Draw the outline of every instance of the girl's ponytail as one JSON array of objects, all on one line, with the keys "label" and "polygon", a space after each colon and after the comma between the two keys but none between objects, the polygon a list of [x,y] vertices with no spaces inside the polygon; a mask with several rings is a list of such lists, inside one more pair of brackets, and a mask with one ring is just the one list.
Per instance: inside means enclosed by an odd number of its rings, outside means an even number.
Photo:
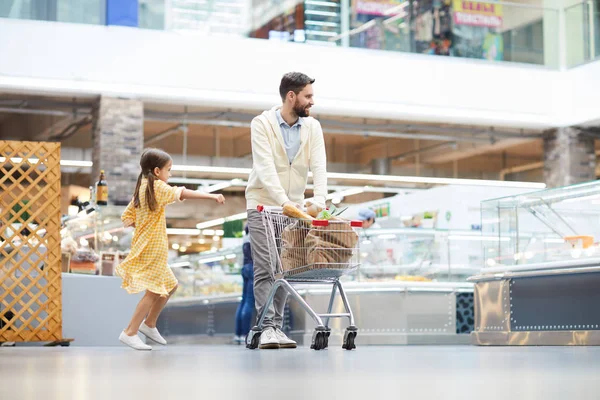
[{"label": "girl's ponytail", "polygon": [[138,177],[134,194],[134,206],[135,208],[139,208],[140,207],[140,203],[139,192],[141,185],[143,174],[144,173],[140,173]]},{"label": "girl's ponytail", "polygon": [[146,190],[146,201],[148,206],[151,211],[155,211],[157,207],[157,202],[155,196],[154,187],[154,183],[157,178],[156,177],[152,171],[151,170],[147,172],[147,176],[148,182]]}]

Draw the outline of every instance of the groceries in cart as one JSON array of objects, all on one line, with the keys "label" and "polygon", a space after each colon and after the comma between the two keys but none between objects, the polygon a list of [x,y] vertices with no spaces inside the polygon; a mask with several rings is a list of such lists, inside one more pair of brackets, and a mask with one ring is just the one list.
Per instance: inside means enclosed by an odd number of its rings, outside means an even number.
[{"label": "groceries in cart", "polygon": [[289,275],[299,274],[316,269],[347,269],[351,263],[353,256],[358,256],[356,249],[358,241],[358,236],[352,227],[357,225],[338,216],[346,209],[337,210],[333,205],[330,209],[317,210],[312,204],[308,204],[310,215],[292,206],[284,207],[283,214],[295,220],[283,228],[281,235],[281,261],[284,274]]}]

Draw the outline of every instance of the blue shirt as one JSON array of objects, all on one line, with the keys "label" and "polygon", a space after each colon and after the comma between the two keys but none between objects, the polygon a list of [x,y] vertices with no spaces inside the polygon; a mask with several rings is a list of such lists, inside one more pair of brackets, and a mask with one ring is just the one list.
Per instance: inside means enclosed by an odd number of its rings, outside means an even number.
[{"label": "blue shirt", "polygon": [[289,162],[291,164],[298,152],[300,148],[301,142],[301,136],[300,132],[303,118],[299,118],[297,122],[293,126],[289,126],[282,117],[280,109],[276,111],[277,120],[279,124]]}]

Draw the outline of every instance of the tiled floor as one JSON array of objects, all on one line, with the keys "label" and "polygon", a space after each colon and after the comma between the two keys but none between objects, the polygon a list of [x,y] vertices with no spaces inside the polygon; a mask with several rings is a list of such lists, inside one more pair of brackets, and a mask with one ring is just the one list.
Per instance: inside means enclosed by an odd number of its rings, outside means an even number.
[{"label": "tiled floor", "polygon": [[318,352],[303,348],[292,350],[246,350],[240,346],[174,346],[159,348],[150,352],[137,352],[124,347],[86,348],[82,347],[60,348],[22,347],[0,349],[0,400],[99,399],[106,400],[135,399],[398,399],[596,399],[600,398],[600,347],[516,347],[425,346],[363,347],[351,352],[336,348]]}]

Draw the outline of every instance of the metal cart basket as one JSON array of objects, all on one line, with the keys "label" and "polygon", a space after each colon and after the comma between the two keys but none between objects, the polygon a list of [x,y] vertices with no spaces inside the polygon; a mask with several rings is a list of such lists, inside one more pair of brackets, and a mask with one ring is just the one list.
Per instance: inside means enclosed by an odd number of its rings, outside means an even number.
[{"label": "metal cart basket", "polygon": [[[358,268],[360,259],[358,235],[354,229],[362,226],[362,222],[336,219],[328,220],[301,220],[288,217],[282,214],[282,208],[270,208],[259,206],[268,239],[268,246],[273,270],[275,274],[275,281],[257,324],[249,333],[246,339],[246,347],[250,349],[258,348],[263,327],[262,323],[278,289],[283,288],[301,305],[317,325],[312,337],[311,349],[319,350],[327,348],[330,334],[329,318],[349,318],[349,325],[345,331],[342,348],[349,350],[354,349],[357,332],[352,311],[342,284],[339,279],[344,275],[354,272]],[[332,289],[327,313],[321,314],[316,313],[293,287],[294,283],[332,284]],[[345,309],[344,313],[332,313],[332,308],[338,290]]]}]

